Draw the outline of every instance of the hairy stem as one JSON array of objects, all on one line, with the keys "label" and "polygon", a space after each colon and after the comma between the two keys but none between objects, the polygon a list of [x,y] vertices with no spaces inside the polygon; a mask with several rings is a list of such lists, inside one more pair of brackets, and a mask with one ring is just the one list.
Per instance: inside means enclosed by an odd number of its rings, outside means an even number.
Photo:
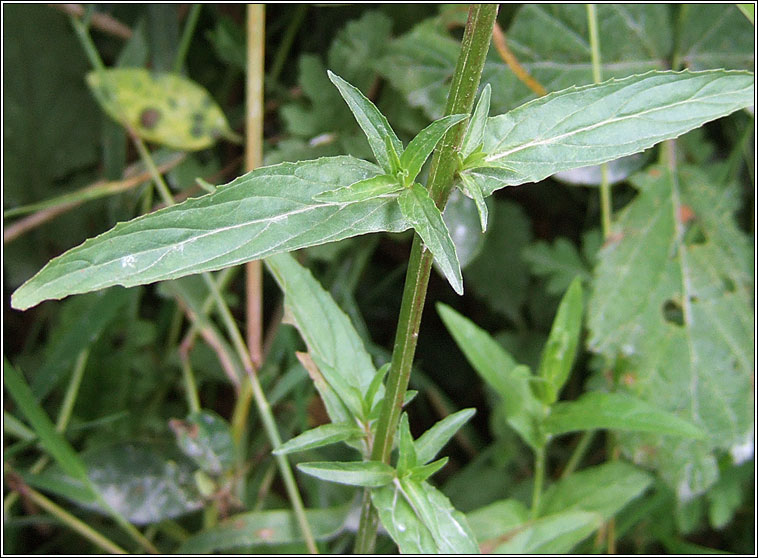
[{"label": "hairy stem", "polygon": [[[415,234],[407,271],[390,370],[372,452],[372,459],[389,463],[393,441],[410,376],[433,258],[419,237]],[[497,5],[476,5],[471,5],[459,56],[448,97],[445,114],[470,114],[479,84],[497,12]],[[439,208],[443,209],[450,194],[457,165],[457,154],[465,129],[465,122],[451,128],[435,150],[429,177],[429,193]],[[377,523],[374,510],[364,506],[355,547],[355,553],[369,553],[373,550]]]}]

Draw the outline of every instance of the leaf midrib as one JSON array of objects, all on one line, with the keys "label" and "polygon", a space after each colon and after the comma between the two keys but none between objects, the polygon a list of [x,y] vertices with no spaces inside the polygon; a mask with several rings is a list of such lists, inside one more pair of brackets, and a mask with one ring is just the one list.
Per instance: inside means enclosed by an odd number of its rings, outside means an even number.
[{"label": "leaf midrib", "polygon": [[[488,162],[494,162],[509,156],[520,151],[533,147],[552,144],[573,136],[596,129],[603,126],[632,119],[641,118],[658,111],[671,109],[679,106],[683,106],[690,103],[699,103],[706,102],[710,99],[721,97],[725,93],[717,93],[717,94],[701,97],[695,97],[693,96],[688,99],[642,111],[629,115],[609,119],[555,136],[541,140],[537,140],[523,144],[509,150],[491,155],[484,159]],[[729,91],[725,95],[735,95],[744,89],[736,91]],[[701,86],[704,87],[711,84],[712,81]]]}]

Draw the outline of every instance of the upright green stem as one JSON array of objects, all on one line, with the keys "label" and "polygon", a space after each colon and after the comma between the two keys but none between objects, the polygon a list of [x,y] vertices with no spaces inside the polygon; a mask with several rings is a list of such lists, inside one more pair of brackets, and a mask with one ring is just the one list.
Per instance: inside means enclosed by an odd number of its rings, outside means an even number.
[{"label": "upright green stem", "polygon": [[196,26],[202,4],[193,4],[187,16],[186,21],[174,63],[173,69],[174,73],[180,73],[182,69],[191,40]]},{"label": "upright green stem", "polygon": [[[390,370],[372,452],[372,459],[389,463],[393,441],[410,376],[433,258],[417,234],[413,241],[399,317]],[[456,67],[446,105],[445,114],[470,114],[479,84],[497,13],[497,5],[487,4],[483,5],[475,4],[470,6],[468,18]],[[429,179],[429,194],[440,209],[444,208],[453,186],[453,180],[457,167],[457,153],[466,127],[464,122],[452,128],[441,141],[434,153]],[[374,544],[377,524],[375,511],[368,506],[366,494],[355,549],[355,553],[371,553]]]},{"label": "upright green stem", "polygon": [[[586,4],[590,38],[591,54],[593,74],[593,79],[595,83],[600,83],[602,79],[600,47],[597,22],[596,10],[594,4]],[[601,173],[600,195],[601,201],[601,215],[603,236],[607,239],[611,236],[612,212],[612,205],[611,194],[608,176],[608,171],[607,162],[600,165]]]},{"label": "upright green stem", "polygon": [[540,503],[545,472],[545,448],[543,447],[536,452],[535,461],[535,471],[533,487],[531,519],[536,520],[539,516]]}]

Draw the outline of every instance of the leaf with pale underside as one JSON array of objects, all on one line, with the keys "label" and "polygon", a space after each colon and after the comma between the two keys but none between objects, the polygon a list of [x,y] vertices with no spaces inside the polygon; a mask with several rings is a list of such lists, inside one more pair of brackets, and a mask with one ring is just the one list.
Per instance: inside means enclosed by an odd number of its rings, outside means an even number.
[{"label": "leaf with pale underside", "polygon": [[[266,264],[276,280],[285,296],[285,305],[308,348],[310,356],[329,387],[354,417],[360,417],[365,413],[364,395],[368,392],[376,373],[372,360],[350,320],[307,269],[302,266],[289,254],[279,254],[266,259]],[[343,415],[343,406],[332,399],[327,405],[333,422],[349,422],[348,418]],[[380,385],[374,387],[379,398],[383,397],[384,387]],[[321,390],[324,397],[329,392]]]},{"label": "leaf with pale underside", "polygon": [[411,187],[404,190],[398,198],[399,206],[403,215],[412,225],[434,257],[441,270],[457,294],[463,295],[463,280],[454,243],[438,209],[424,187],[415,182]]},{"label": "leaf with pale underside", "polygon": [[381,522],[403,554],[478,554],[479,550],[476,540],[463,514],[455,509],[445,495],[427,483],[408,478],[394,480],[393,484],[371,492],[373,506],[377,509]]},{"label": "leaf with pale underside", "polygon": [[481,166],[465,171],[481,188],[485,196],[502,187],[539,181],[559,171],[599,164],[642,151],[666,139],[670,139],[754,103],[754,75],[748,72],[714,70],[699,72],[654,72],[577,88],[571,88],[541,97],[502,115],[490,118],[485,129],[483,150],[487,154]]},{"label": "leaf with pale underside", "polygon": [[12,295],[12,306],[18,309],[26,309],[42,301],[100,289],[115,285],[132,286],[223,268],[278,253],[321,244],[371,232],[386,231],[397,232],[410,228],[393,199],[380,198],[339,205],[314,202],[313,197],[326,191],[341,188],[382,173],[374,164],[349,157],[334,157],[296,163],[288,163],[257,169],[208,194],[121,224],[54,259]]}]

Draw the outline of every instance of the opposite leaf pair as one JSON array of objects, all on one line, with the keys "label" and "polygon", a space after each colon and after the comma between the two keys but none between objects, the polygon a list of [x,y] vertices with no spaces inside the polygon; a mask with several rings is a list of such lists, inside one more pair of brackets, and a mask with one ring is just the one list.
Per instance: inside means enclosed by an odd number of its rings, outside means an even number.
[{"label": "opposite leaf pair", "polygon": [[397,199],[400,210],[430,250],[444,275],[458,294],[463,294],[463,284],[459,261],[454,244],[440,212],[424,187],[414,182],[426,160],[449,129],[467,118],[466,114],[450,115],[432,123],[412,139],[405,150],[383,114],[356,88],[329,71],[329,78],[339,90],[366,136],[377,161],[386,173],[335,190],[324,192],[314,197],[316,201],[331,204],[345,204],[380,197],[392,197]]}]

